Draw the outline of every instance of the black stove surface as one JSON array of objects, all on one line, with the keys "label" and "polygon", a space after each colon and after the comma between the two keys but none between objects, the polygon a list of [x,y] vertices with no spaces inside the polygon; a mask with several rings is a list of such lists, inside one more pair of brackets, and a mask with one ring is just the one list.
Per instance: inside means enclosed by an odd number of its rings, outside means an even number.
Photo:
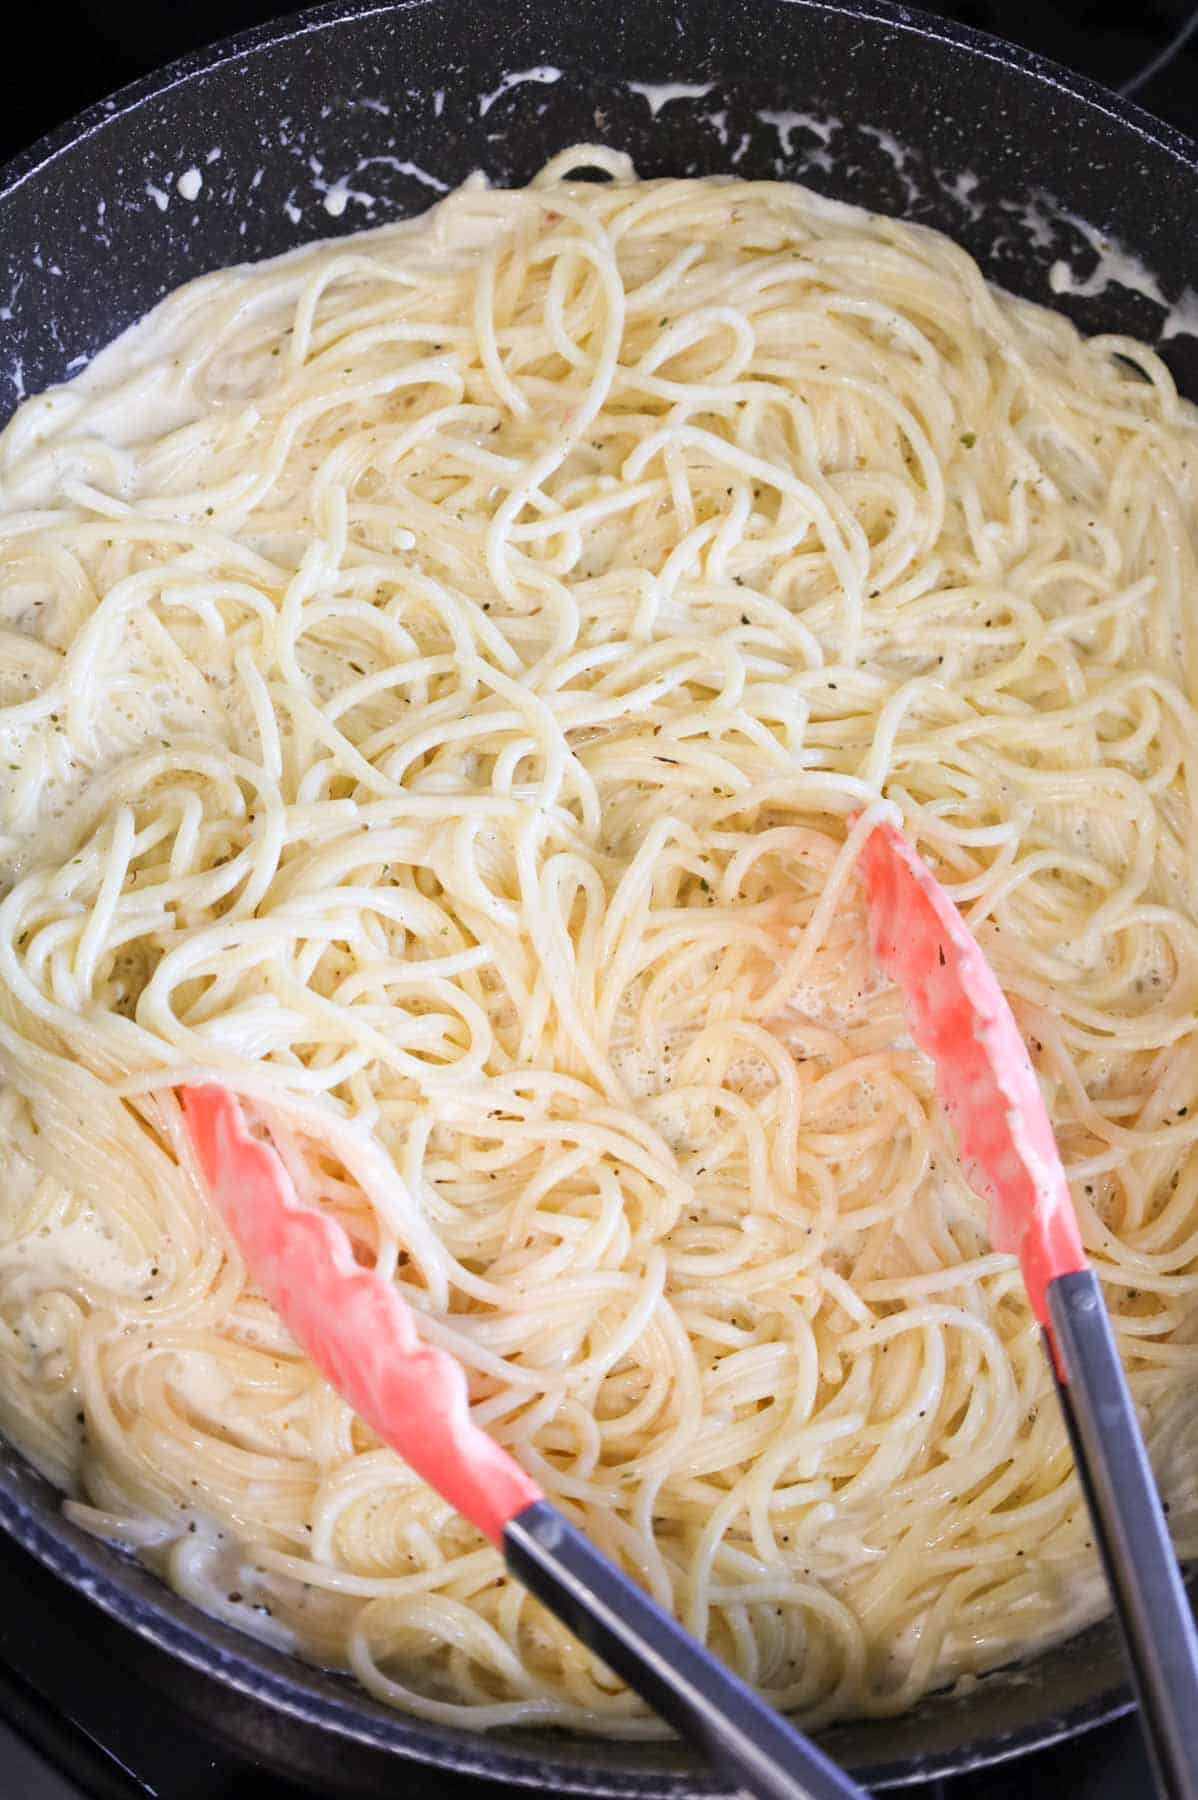
[{"label": "black stove surface", "polygon": [[[381,1765],[249,1701],[237,1703],[203,1676],[165,1661],[45,1571],[6,1537],[0,1538],[0,1800],[311,1800],[374,1800],[401,1792],[406,1800],[496,1800],[496,1787],[413,1766]],[[289,10],[260,0],[209,0],[201,7],[131,5],[118,0],[65,0],[42,8],[22,8],[21,75],[12,70],[0,116],[0,162],[86,106],[139,76],[199,46]],[[1139,0],[1114,17],[1104,0],[921,0],[925,7],[1014,40],[1134,96],[1140,103],[1198,139],[1198,11],[1189,0]],[[916,1800],[1130,1800],[1153,1791],[1135,1720],[1127,1718],[1045,1751],[976,1773],[904,1790]]]}]

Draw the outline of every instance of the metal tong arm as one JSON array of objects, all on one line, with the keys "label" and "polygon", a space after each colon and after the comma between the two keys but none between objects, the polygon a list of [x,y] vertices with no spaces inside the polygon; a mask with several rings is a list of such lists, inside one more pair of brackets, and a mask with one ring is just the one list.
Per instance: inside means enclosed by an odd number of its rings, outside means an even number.
[{"label": "metal tong arm", "polygon": [[505,1557],[512,1572],[589,1647],[741,1789],[767,1800],[866,1800],[862,1790],[792,1725],[747,1687],[545,1501],[529,1505],[508,1522],[504,1534]]},{"label": "metal tong arm", "polygon": [[1090,1270],[1058,1276],[1047,1288],[1051,1333],[1047,1348],[1085,1497],[1125,1641],[1143,1724],[1162,1793],[1170,1800],[1198,1800],[1198,1636],[1096,1275]]}]

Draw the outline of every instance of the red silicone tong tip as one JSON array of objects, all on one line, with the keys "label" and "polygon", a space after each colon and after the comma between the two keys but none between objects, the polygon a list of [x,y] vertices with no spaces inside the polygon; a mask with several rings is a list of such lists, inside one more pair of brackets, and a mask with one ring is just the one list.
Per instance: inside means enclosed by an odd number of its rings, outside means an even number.
[{"label": "red silicone tong tip", "polygon": [[356,1264],[348,1235],[334,1219],[302,1204],[276,1151],[250,1134],[237,1099],[221,1087],[183,1088],[184,1117],[211,1196],[241,1250],[248,1269],[296,1341],[339,1394],[424,1479],[496,1544],[501,1544],[505,1523],[542,1495],[535,1482],[471,1420],[464,1370],[449,1354],[421,1340],[413,1314],[391,1282]]},{"label": "red silicone tong tip", "polygon": [[935,1064],[938,1095],[957,1135],[963,1165],[970,1183],[989,1203],[991,1239],[996,1248],[1019,1254],[1030,1304],[1039,1322],[1048,1325],[1046,1290],[1052,1279],[1087,1267],[1072,1201],[1040,1088],[1010,1008],[985,957],[957,909],[902,833],[890,823],[879,823],[867,839],[859,863],[868,899],[872,944],[877,961],[902,989],[913,1036]]}]

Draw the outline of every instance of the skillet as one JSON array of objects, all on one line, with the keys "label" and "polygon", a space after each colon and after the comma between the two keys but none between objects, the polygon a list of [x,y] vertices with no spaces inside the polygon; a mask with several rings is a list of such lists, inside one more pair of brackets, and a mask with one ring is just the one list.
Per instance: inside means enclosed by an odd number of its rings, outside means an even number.
[{"label": "skillet", "polygon": [[[1025,52],[881,0],[518,0],[492,12],[469,0],[339,1],[220,44],[121,92],[38,144],[0,174],[0,419],[24,397],[68,376],[174,286],[202,272],[414,213],[480,166],[497,183],[526,182],[554,150],[584,140],[629,150],[641,173],[795,177],[830,195],[909,216],[950,233],[1007,289],[1063,307],[1084,331],[1124,331],[1158,344],[1183,390],[1198,401],[1198,271],[1191,251],[1198,217],[1198,147],[1120,99]],[[167,1656],[205,1673],[203,1724],[231,1736],[251,1698],[342,1744],[345,1766],[381,1795],[403,1782],[399,1758],[560,1794],[662,1799],[718,1790],[685,1749],[524,1731],[485,1737],[407,1719],[375,1702],[345,1679],[306,1667],[205,1617],[131,1560],[64,1521],[55,1494],[18,1453],[0,1441],[0,1523],[37,1559]],[[966,1695],[934,1694],[903,1718],[843,1724],[821,1734],[825,1749],[871,1786],[900,1786],[974,1768],[1057,1741],[1129,1707],[1114,1630],[1101,1624],[1025,1665],[984,1679]],[[186,1702],[188,1679],[171,1683]]]}]

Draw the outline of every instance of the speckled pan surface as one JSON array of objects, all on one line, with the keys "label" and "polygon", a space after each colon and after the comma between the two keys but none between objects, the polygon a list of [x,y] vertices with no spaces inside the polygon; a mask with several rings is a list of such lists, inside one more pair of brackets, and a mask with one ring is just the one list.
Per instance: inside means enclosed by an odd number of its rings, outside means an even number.
[{"label": "speckled pan surface", "polygon": [[[833,0],[552,0],[406,0],[405,4],[324,7],[232,41],[123,92],[28,152],[0,176],[0,418],[24,395],[66,377],[169,290],[201,272],[413,213],[478,167],[498,182],[523,182],[557,149],[586,138],[627,149],[645,174],[733,173],[798,178],[833,196],[908,215],[954,234],[1004,286],[1065,307],[1085,330],[1127,331],[1158,344],[1185,390],[1198,400],[1197,282],[1198,147],[1129,106],[1027,54],[898,7]],[[136,1566],[67,1525],[49,1488],[0,1443],[0,1522],[38,1557],[145,1638],[218,1678],[228,1704],[207,1722],[234,1739],[244,1735],[247,1694],[323,1730],[328,1770],[308,1769],[332,1794],[339,1770],[352,1771],[356,1793],[396,1793],[396,1755],[564,1794],[672,1796],[715,1791],[682,1748],[586,1741],[530,1732],[487,1738],[412,1723],[374,1703],[349,1683],[305,1668],[206,1619]],[[984,1680],[968,1697],[935,1696],[901,1719],[837,1727],[823,1739],[831,1752],[874,1785],[901,1784],[999,1759],[1094,1724],[1126,1705],[1113,1633],[1100,1627],[1018,1671]]]}]

